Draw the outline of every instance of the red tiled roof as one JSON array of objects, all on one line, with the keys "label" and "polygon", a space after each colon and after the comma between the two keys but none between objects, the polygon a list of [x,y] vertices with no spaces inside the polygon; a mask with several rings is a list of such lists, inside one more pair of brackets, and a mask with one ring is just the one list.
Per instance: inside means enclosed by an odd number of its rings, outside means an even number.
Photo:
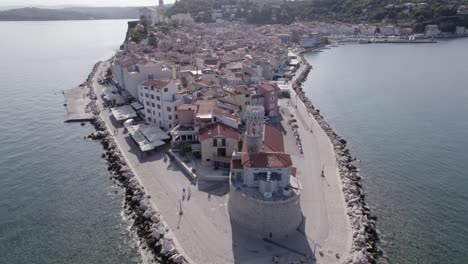
[{"label": "red tiled roof", "polygon": [[231,169],[241,169],[243,168],[242,163],[242,161],[240,160],[233,160],[235,159],[231,160]]},{"label": "red tiled roof", "polygon": [[262,93],[265,92],[269,92],[276,91],[277,89],[274,85],[266,83],[263,83],[259,85],[260,90],[261,88]]},{"label": "red tiled roof", "polygon": [[166,82],[160,80],[150,79],[143,82],[142,86],[152,86],[157,89],[162,89],[168,85],[170,83]]},{"label": "red tiled roof", "polygon": [[283,152],[285,151],[283,138],[282,132],[277,129],[269,124],[265,124],[264,127],[264,132],[263,141],[264,151],[267,152]]},{"label": "red tiled roof", "polygon": [[[280,131],[274,127],[268,124],[264,124],[263,146],[263,152],[279,152],[277,153],[285,152],[283,136],[281,132],[282,131]],[[243,140],[242,152],[248,152],[247,147],[246,140]]]},{"label": "red tiled roof", "polygon": [[240,135],[239,130],[218,122],[219,123],[212,124],[206,127],[201,131],[199,136],[200,140],[201,141],[212,138],[218,136],[220,136],[233,139],[239,141],[240,139]]},{"label": "red tiled roof", "polygon": [[257,168],[282,168],[291,167],[293,163],[289,154],[274,152],[260,152],[258,153],[246,153],[242,155],[242,164],[244,167]]}]

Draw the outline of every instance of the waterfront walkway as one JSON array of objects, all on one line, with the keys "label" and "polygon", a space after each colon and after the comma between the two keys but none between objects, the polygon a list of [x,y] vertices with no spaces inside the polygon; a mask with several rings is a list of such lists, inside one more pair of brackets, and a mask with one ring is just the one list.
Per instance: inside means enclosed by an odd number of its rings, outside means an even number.
[{"label": "waterfront walkway", "polygon": [[[97,82],[98,76],[102,75],[109,66],[108,61],[99,65],[93,84],[98,100],[98,105],[101,111],[100,115],[111,133],[116,130],[115,140],[130,167],[149,195],[154,208],[158,209],[174,235],[181,252],[194,263],[272,263],[273,256],[280,255],[280,263],[292,263],[303,259],[307,263],[314,263],[312,256],[315,247],[324,253],[323,258],[317,254],[317,263],[342,263],[334,254],[347,255],[351,242],[351,233],[345,212],[344,201],[334,154],[330,141],[304,109],[299,107],[300,115],[303,120],[299,127],[304,147],[304,155],[299,154],[292,133],[288,133],[286,120],[278,121],[284,128],[287,134],[285,140],[287,151],[292,150],[294,164],[298,169],[298,176],[302,183],[302,194],[301,201],[305,219],[305,223],[302,229],[285,239],[276,239],[273,234],[271,241],[266,241],[261,238],[252,236],[231,222],[227,213],[228,183],[211,183],[199,181],[196,185],[191,185],[190,179],[184,175],[175,163],[165,158],[165,150],[142,159],[137,147],[121,126],[112,117],[108,109],[103,109],[101,100],[102,88]],[[284,111],[295,111],[292,101],[287,99],[280,101]],[[181,201],[183,188],[188,192],[189,187],[192,196]],[[320,177],[321,164],[325,164],[326,181]],[[315,133],[308,132],[308,124],[313,124]],[[182,205],[183,215],[179,215],[180,205]]]},{"label": "waterfront walkway", "polygon": [[73,122],[88,121],[93,118],[93,114],[86,111],[86,107],[89,102],[89,98],[85,95],[88,91],[88,87],[76,87],[64,91],[65,102],[68,114],[68,118],[65,122]]}]

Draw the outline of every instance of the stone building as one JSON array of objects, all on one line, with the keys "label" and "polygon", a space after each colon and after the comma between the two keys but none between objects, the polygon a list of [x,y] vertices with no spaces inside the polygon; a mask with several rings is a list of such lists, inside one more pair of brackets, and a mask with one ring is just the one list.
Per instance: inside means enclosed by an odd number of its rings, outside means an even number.
[{"label": "stone building", "polygon": [[249,106],[245,114],[246,128],[243,144],[242,151],[234,151],[231,162],[231,183],[229,203],[229,212],[232,220],[247,229],[261,236],[266,237],[273,233],[277,236],[287,235],[295,231],[302,221],[302,215],[299,198],[299,183],[295,176],[295,170],[290,155],[285,153],[282,133],[276,128],[264,123],[264,110],[262,106]]},{"label": "stone building", "polygon": [[200,131],[199,139],[201,144],[201,149],[202,165],[212,165],[215,167],[225,167],[229,168],[231,157],[234,151],[238,146],[240,138],[240,133],[238,129],[229,126],[222,123],[217,122],[217,123],[210,125],[206,127]]}]

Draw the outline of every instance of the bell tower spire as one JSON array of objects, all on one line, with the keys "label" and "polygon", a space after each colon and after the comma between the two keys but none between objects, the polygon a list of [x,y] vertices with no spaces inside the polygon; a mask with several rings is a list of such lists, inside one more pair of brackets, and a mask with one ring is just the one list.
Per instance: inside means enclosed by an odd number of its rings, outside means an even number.
[{"label": "bell tower spire", "polygon": [[246,122],[246,140],[248,152],[262,152],[263,142],[264,116],[264,110],[263,106],[249,106],[246,111],[246,116],[245,114]]}]

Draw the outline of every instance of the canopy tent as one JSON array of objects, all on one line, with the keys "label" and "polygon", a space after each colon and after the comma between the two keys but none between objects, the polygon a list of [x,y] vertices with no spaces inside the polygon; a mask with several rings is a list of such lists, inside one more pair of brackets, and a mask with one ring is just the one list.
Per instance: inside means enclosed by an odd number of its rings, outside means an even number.
[{"label": "canopy tent", "polygon": [[132,138],[138,145],[141,151],[144,152],[152,150],[156,148],[165,144],[163,140],[169,139],[170,137],[156,125],[147,125],[141,124],[139,125],[131,126],[127,127],[127,131],[128,130]]},{"label": "canopy tent", "polygon": [[136,118],[137,116],[137,115],[134,109],[129,105],[126,105],[118,107],[112,108],[111,109],[112,115],[114,116],[117,121],[124,121],[130,118]]}]

